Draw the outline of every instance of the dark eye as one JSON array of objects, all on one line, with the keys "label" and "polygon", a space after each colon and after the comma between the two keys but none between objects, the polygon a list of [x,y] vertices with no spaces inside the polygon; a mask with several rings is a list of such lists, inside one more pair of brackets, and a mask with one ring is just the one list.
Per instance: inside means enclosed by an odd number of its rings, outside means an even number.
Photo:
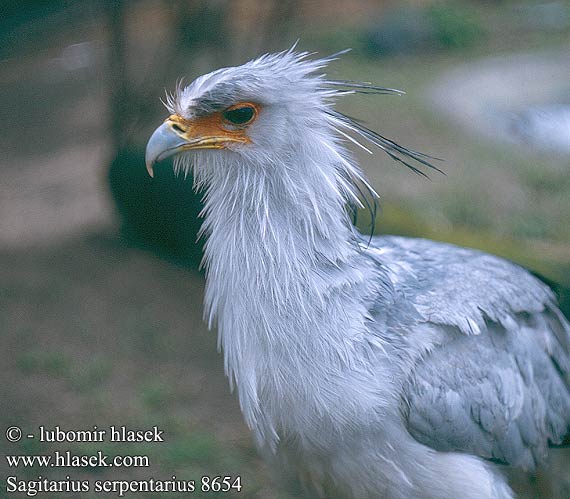
[{"label": "dark eye", "polygon": [[256,111],[254,107],[247,105],[243,106],[229,109],[223,112],[223,116],[225,120],[233,124],[240,125],[247,124],[254,118]]}]

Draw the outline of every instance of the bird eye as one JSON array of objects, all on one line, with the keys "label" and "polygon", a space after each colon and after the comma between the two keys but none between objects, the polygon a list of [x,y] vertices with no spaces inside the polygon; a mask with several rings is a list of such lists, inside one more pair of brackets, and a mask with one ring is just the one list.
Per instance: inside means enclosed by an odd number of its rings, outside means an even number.
[{"label": "bird eye", "polygon": [[242,105],[244,106],[230,108],[223,112],[223,118],[227,121],[232,124],[239,125],[243,125],[248,123],[252,121],[256,114],[256,111],[254,107],[250,105]]}]

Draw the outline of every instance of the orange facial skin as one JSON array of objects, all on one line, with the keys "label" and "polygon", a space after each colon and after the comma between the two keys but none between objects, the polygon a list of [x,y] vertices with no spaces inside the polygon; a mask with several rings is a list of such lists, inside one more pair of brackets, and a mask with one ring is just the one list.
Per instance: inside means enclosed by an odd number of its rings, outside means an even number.
[{"label": "orange facial skin", "polygon": [[[198,149],[207,148],[222,149],[226,147],[227,143],[251,143],[251,139],[247,136],[247,126],[251,124],[257,118],[260,108],[259,104],[249,103],[239,103],[223,111],[216,112],[189,120],[187,120],[176,114],[171,115],[166,121],[177,135],[184,139],[188,143],[181,148],[184,149]],[[254,109],[254,114],[251,120],[243,124],[234,124],[224,118],[224,113],[244,106],[248,106]]]}]

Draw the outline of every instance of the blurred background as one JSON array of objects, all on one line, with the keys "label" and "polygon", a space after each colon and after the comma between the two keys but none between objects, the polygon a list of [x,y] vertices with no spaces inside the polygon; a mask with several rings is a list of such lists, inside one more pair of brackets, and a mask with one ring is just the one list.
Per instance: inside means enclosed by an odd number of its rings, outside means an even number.
[{"label": "blurred background", "polygon": [[[335,78],[367,81],[407,91],[406,96],[352,96],[340,103],[341,109],[401,144],[444,159],[440,166],[448,175],[430,174],[430,181],[415,175],[380,154],[357,156],[381,196],[382,212],[375,232],[427,237],[488,250],[522,264],[555,283],[568,316],[570,275],[570,4],[566,1],[456,0],[192,0],[173,2],[157,0],[103,0],[31,1],[0,0],[0,168],[3,176],[0,185],[0,428],[18,424],[28,433],[41,425],[75,429],[114,425],[140,429],[157,425],[166,431],[164,444],[48,444],[26,439],[15,445],[0,439],[3,454],[47,453],[57,449],[86,454],[102,449],[110,454],[148,454],[149,469],[8,470],[2,459],[2,481],[10,474],[23,478],[121,479],[158,478],[198,479],[202,475],[241,475],[244,487],[240,497],[291,499],[256,455],[236,401],[229,391],[213,332],[208,332],[201,322],[203,275],[196,269],[202,247],[195,243],[200,201],[186,181],[176,178],[166,164],[151,182],[144,167],[144,147],[151,132],[168,114],[159,100],[183,76],[186,81],[224,65],[234,65],[265,52],[286,49],[299,39],[299,48],[326,55],[349,47],[353,49],[327,70]],[[554,452],[547,469],[563,477],[554,482],[541,474],[515,477],[515,487],[525,497],[570,497],[570,459],[568,449]],[[88,492],[74,497],[98,497]]]}]

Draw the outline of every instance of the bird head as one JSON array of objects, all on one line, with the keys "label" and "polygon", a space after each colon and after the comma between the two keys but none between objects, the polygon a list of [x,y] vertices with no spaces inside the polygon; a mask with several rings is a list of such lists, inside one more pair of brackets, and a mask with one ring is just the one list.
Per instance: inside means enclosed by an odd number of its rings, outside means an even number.
[{"label": "bird head", "polygon": [[[335,92],[323,85],[323,77],[312,74],[332,59],[307,60],[308,54],[287,51],[278,54],[266,55],[237,67],[223,68],[200,77],[186,87],[179,86],[174,94],[167,97],[166,105],[171,114],[152,136],[147,147],[146,158],[147,168],[152,176],[154,163],[173,155],[181,155],[182,163],[189,164],[193,163],[191,154],[198,150],[208,150],[214,155],[223,151],[225,161],[244,158],[251,162],[275,160],[288,154],[289,149],[303,143],[323,126],[324,115],[331,105],[331,97]],[[201,155],[201,162],[209,157]]]},{"label": "bird head", "polygon": [[216,176],[225,184],[234,171],[259,171],[265,178],[271,174],[285,178],[292,186],[299,175],[309,178],[316,184],[332,184],[349,203],[352,196],[358,201],[357,190],[353,188],[355,181],[363,182],[363,177],[345,149],[344,142],[349,141],[371,152],[362,142],[372,144],[420,174],[412,161],[431,166],[426,156],[403,147],[369,129],[361,123],[335,110],[333,105],[339,96],[356,93],[377,94],[402,94],[397,90],[375,86],[369,83],[330,79],[319,71],[340,55],[316,59],[306,52],[297,52],[293,49],[275,54],[267,54],[237,67],[223,68],[199,77],[188,86],[179,85],[173,94],[168,95],[165,104],[171,114],[151,137],[146,148],[146,166],[152,177],[155,163],[175,155],[175,169],[187,173],[191,171],[198,182],[211,183]]}]

